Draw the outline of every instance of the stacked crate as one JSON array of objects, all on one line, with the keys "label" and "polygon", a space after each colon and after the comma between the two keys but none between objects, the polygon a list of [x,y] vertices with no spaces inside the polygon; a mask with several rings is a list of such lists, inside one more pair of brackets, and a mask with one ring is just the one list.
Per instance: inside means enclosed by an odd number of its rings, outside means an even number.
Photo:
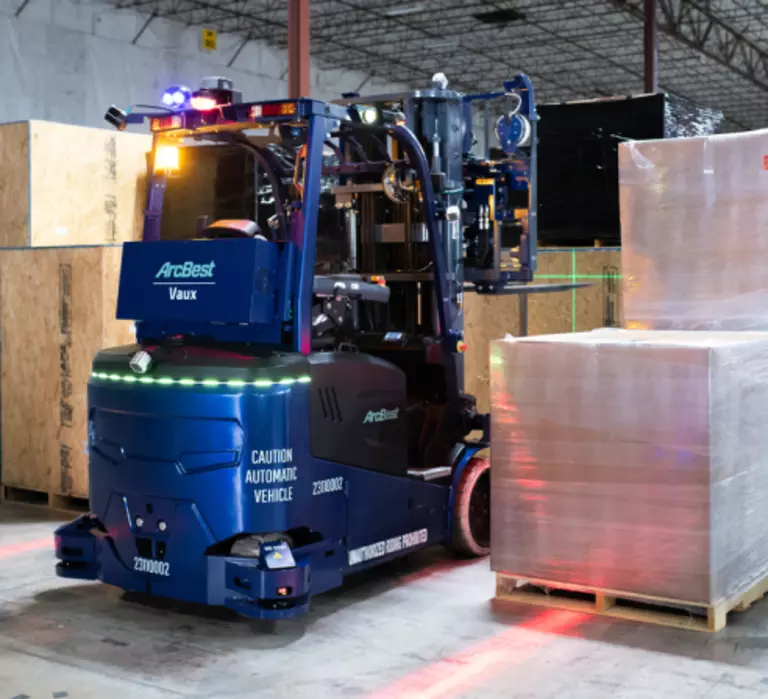
[{"label": "stacked crate", "polygon": [[0,419],[2,438],[1,476],[4,497],[60,505],[88,496],[86,441],[86,388],[92,357],[102,345],[132,342],[131,324],[114,318],[122,242],[140,238],[146,179],[146,154],[152,144],[149,136],[36,121],[0,125],[0,333],[1,346]]},{"label": "stacked crate", "polygon": [[768,504],[768,447],[762,422],[768,406],[768,232],[768,130],[744,134],[622,144],[620,151],[623,298],[626,329],[493,342],[491,355],[493,424],[492,567],[498,574],[498,596],[689,627],[722,629],[728,611],[744,608],[768,590],[768,546],[762,533]]}]

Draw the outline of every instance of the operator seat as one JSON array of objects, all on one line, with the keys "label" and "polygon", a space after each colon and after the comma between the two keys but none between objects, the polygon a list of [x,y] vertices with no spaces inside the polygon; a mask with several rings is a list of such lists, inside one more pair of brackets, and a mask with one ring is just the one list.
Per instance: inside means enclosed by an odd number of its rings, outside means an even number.
[{"label": "operator seat", "polygon": [[207,226],[203,229],[201,237],[210,238],[251,238],[267,240],[257,223],[251,220],[245,219],[221,219]]}]

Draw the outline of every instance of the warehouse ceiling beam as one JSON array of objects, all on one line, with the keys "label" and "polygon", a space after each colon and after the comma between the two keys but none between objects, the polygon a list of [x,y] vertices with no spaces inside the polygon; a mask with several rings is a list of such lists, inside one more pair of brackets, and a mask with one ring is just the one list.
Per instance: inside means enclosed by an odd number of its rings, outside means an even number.
[{"label": "warehouse ceiling beam", "polygon": [[[710,58],[763,90],[768,91],[768,54],[728,22],[715,14],[711,0],[657,0],[662,19],[659,23],[659,30]],[[643,18],[644,14],[638,0],[612,0],[614,4],[637,17]]]},{"label": "warehouse ceiling beam", "polygon": [[423,23],[434,26],[435,22],[445,19],[455,19],[467,20],[467,13],[485,6],[483,2],[469,2],[459,3],[452,6],[447,2],[441,9],[439,17],[430,12],[410,15],[391,15],[381,11],[382,22],[372,24],[370,15],[371,7],[355,6],[351,11],[348,5],[338,2],[333,3],[339,8],[335,11],[324,10],[320,15],[313,28],[323,32],[334,31],[346,33],[352,32],[357,33],[369,29],[389,28],[404,23],[410,26],[419,25]]},{"label": "warehouse ceiling beam", "polygon": [[373,73],[369,73],[358,86],[354,91],[355,93],[360,94],[362,89],[363,89],[374,76],[374,74]]},{"label": "warehouse ceiling beam", "polygon": [[[193,24],[202,24],[219,25],[223,31],[227,23],[236,22],[236,29],[252,29],[267,20],[278,20],[280,11],[285,4],[281,2],[262,2],[256,6],[247,0],[239,0],[232,2],[211,4],[207,2],[198,2],[194,0],[185,0],[193,6],[188,10]],[[287,27],[286,23],[280,24]]]},{"label": "warehouse ceiling beam", "polygon": [[19,6],[13,15],[17,18],[21,15],[27,6],[29,4],[30,0],[23,0],[23,1]]},{"label": "warehouse ceiling beam", "polygon": [[[483,62],[488,61],[509,71],[509,76],[520,72],[520,67],[494,57],[490,57],[484,48],[475,48],[474,43],[467,42],[463,43],[459,42],[455,48],[456,50],[460,49],[464,55],[470,54],[474,60]],[[365,9],[379,21],[388,20],[406,29],[410,28],[407,17],[399,16],[388,16],[378,9],[374,9],[367,5],[365,8],[348,0],[335,0],[339,4],[353,10]],[[429,30],[422,27],[417,27],[425,39],[434,41],[446,39],[443,34],[433,30]],[[550,79],[548,81],[567,93],[571,92],[569,85]],[[324,36],[319,32],[319,38],[332,42],[337,41],[333,36]],[[529,73],[532,80],[536,82],[538,76],[533,73]],[[454,79],[455,86],[460,87],[464,86],[458,80]],[[428,74],[433,71],[426,71],[421,70],[421,74]],[[380,54],[373,53],[380,60]]]},{"label": "warehouse ceiling beam", "polygon": [[252,38],[252,36],[249,32],[244,38],[239,45],[233,55],[230,59],[227,64],[228,67],[232,67],[235,62]]},{"label": "warehouse ceiling beam", "polygon": [[[524,48],[541,47],[541,42],[538,32],[530,32],[530,27],[518,33],[512,32],[507,32],[502,36],[498,36],[496,32],[478,30],[468,23],[465,30],[460,32],[450,28],[443,35],[446,39],[455,37],[471,32],[474,41],[492,41],[494,46],[498,50],[505,48],[518,51]],[[622,25],[616,26],[593,27],[578,28],[571,32],[566,31],[558,32],[563,41],[572,39],[590,41],[602,45],[606,37],[630,37],[632,29]],[[417,39],[421,33],[413,28],[395,33],[388,29],[377,28],[371,31],[355,35],[355,40],[375,41],[377,46],[383,49],[390,45],[394,46]],[[412,50],[414,55],[422,55],[430,52],[426,48],[422,50],[418,45],[413,45]],[[335,35],[330,33],[326,36],[331,37]]]},{"label": "warehouse ceiling beam", "polygon": [[114,3],[117,10],[123,10],[129,9],[146,12],[148,8],[154,6],[154,9],[158,9],[161,5],[160,0],[119,0]]},{"label": "warehouse ceiling beam", "polygon": [[157,14],[154,12],[149,15],[137,33],[134,37],[131,42],[132,45],[136,45],[139,40],[151,23],[157,18]]}]

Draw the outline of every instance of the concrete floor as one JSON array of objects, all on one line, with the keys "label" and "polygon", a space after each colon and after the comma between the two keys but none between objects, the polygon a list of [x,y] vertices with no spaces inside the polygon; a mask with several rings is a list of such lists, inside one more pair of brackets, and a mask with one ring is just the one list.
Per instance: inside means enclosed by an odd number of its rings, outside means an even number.
[{"label": "concrete floor", "polygon": [[316,599],[313,612],[304,620],[286,623],[276,634],[255,633],[248,623],[225,614],[202,614],[151,607],[122,599],[119,591],[97,584],[76,584],[54,578],[50,535],[57,522],[38,511],[4,505],[0,507],[0,699],[153,699],[161,697],[186,697],[198,699],[349,698],[353,697],[446,699],[456,697],[563,699],[768,699],[768,599],[732,619],[727,629],[716,636],[598,618],[574,613],[517,606],[500,616],[489,608],[494,584],[487,561],[458,564],[434,550],[358,578],[341,590]]}]

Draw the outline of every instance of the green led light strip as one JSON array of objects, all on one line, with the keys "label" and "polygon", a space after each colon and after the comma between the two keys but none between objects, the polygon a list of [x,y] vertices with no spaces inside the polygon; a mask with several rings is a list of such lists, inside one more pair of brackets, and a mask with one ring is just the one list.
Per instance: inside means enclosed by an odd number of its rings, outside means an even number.
[{"label": "green led light strip", "polygon": [[312,382],[310,376],[304,375],[294,378],[287,378],[275,381],[267,380],[246,381],[237,379],[223,380],[208,378],[202,379],[182,378],[137,376],[125,374],[93,372],[92,378],[122,383],[151,385],[193,387],[212,387],[243,388],[247,387],[268,388],[298,384],[304,384]]}]

